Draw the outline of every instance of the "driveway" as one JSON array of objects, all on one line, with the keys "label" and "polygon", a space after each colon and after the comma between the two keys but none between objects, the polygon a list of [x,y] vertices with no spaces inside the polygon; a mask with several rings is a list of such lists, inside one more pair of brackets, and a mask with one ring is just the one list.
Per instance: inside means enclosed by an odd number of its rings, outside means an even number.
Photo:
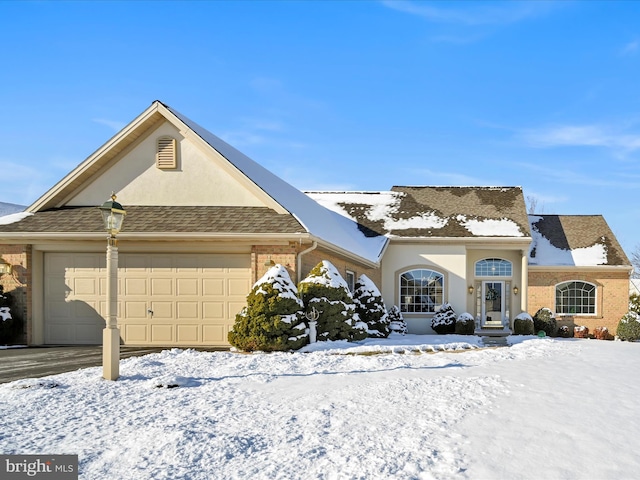
[{"label": "driveway", "polygon": [[[83,368],[102,366],[102,346],[92,346],[36,347],[0,349],[0,384],[26,378],[39,378],[45,376],[68,372]],[[140,356],[165,350],[172,347],[157,348],[133,347],[121,346],[120,359],[136,356]],[[219,350],[228,350],[221,347]],[[217,350],[213,348],[205,350]]]}]

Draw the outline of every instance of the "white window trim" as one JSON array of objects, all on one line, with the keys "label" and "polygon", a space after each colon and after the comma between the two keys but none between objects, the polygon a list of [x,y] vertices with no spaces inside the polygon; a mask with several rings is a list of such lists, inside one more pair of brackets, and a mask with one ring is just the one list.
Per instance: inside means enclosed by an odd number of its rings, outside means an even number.
[{"label": "white window trim", "polygon": [[[557,317],[598,317],[598,287],[596,284],[583,280],[575,279],[573,280],[569,280],[557,283],[554,287],[554,315]],[[578,282],[585,284],[593,286],[594,288],[594,313],[557,313],[558,306],[557,301],[557,292],[558,286]]]}]

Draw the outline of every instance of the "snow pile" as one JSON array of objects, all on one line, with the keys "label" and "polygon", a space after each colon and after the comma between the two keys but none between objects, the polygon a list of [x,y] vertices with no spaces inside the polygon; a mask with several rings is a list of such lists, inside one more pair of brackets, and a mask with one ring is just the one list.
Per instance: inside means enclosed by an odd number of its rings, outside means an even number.
[{"label": "snow pile", "polygon": [[[353,343],[333,341],[329,350],[308,353],[240,354],[176,349],[121,361],[121,377],[116,383],[102,380],[100,367],[45,378],[55,389],[31,379],[32,388],[21,388],[18,381],[0,386],[0,415],[4,422],[0,434],[0,451],[5,454],[41,454],[47,452],[79,455],[80,479],[109,480],[117,478],[207,480],[213,478],[405,479],[562,478],[636,478],[640,460],[632,440],[640,428],[639,383],[628,381],[628,372],[640,369],[640,343],[525,337],[509,337],[510,348],[453,347],[475,341],[475,337],[394,335],[390,339]],[[611,401],[611,392],[616,392],[616,407],[602,413],[602,405]],[[413,349],[418,345],[431,346],[435,354]],[[599,381],[590,381],[584,372],[597,372]],[[399,354],[376,354],[397,349]]]},{"label": "snow pile", "polygon": [[10,311],[10,307],[0,307],[0,320],[5,321],[12,319],[12,317]]}]

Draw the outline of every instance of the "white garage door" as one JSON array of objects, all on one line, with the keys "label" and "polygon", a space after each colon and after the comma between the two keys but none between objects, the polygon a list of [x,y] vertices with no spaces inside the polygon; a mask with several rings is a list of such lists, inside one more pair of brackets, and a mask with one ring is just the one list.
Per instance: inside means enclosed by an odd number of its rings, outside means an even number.
[{"label": "white garage door", "polygon": [[[129,345],[160,345],[164,346],[227,345],[227,334],[235,319],[235,315],[242,309],[251,286],[250,255],[237,254],[121,254],[119,256],[118,283],[118,317],[123,343]],[[45,253],[45,344],[102,344],[106,298],[105,288],[106,280],[105,255],[89,253]]]}]

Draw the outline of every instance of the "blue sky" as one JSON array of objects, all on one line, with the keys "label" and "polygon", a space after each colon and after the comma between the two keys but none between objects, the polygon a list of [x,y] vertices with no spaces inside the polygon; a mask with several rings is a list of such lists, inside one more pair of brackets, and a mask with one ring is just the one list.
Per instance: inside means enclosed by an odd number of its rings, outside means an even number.
[{"label": "blue sky", "polygon": [[0,168],[2,183],[0,202],[30,204],[158,98],[214,133],[302,190],[387,190],[393,185],[522,185],[526,196],[535,198],[540,214],[603,214],[628,253],[640,244],[640,1],[458,1],[152,2],[0,2]]}]

